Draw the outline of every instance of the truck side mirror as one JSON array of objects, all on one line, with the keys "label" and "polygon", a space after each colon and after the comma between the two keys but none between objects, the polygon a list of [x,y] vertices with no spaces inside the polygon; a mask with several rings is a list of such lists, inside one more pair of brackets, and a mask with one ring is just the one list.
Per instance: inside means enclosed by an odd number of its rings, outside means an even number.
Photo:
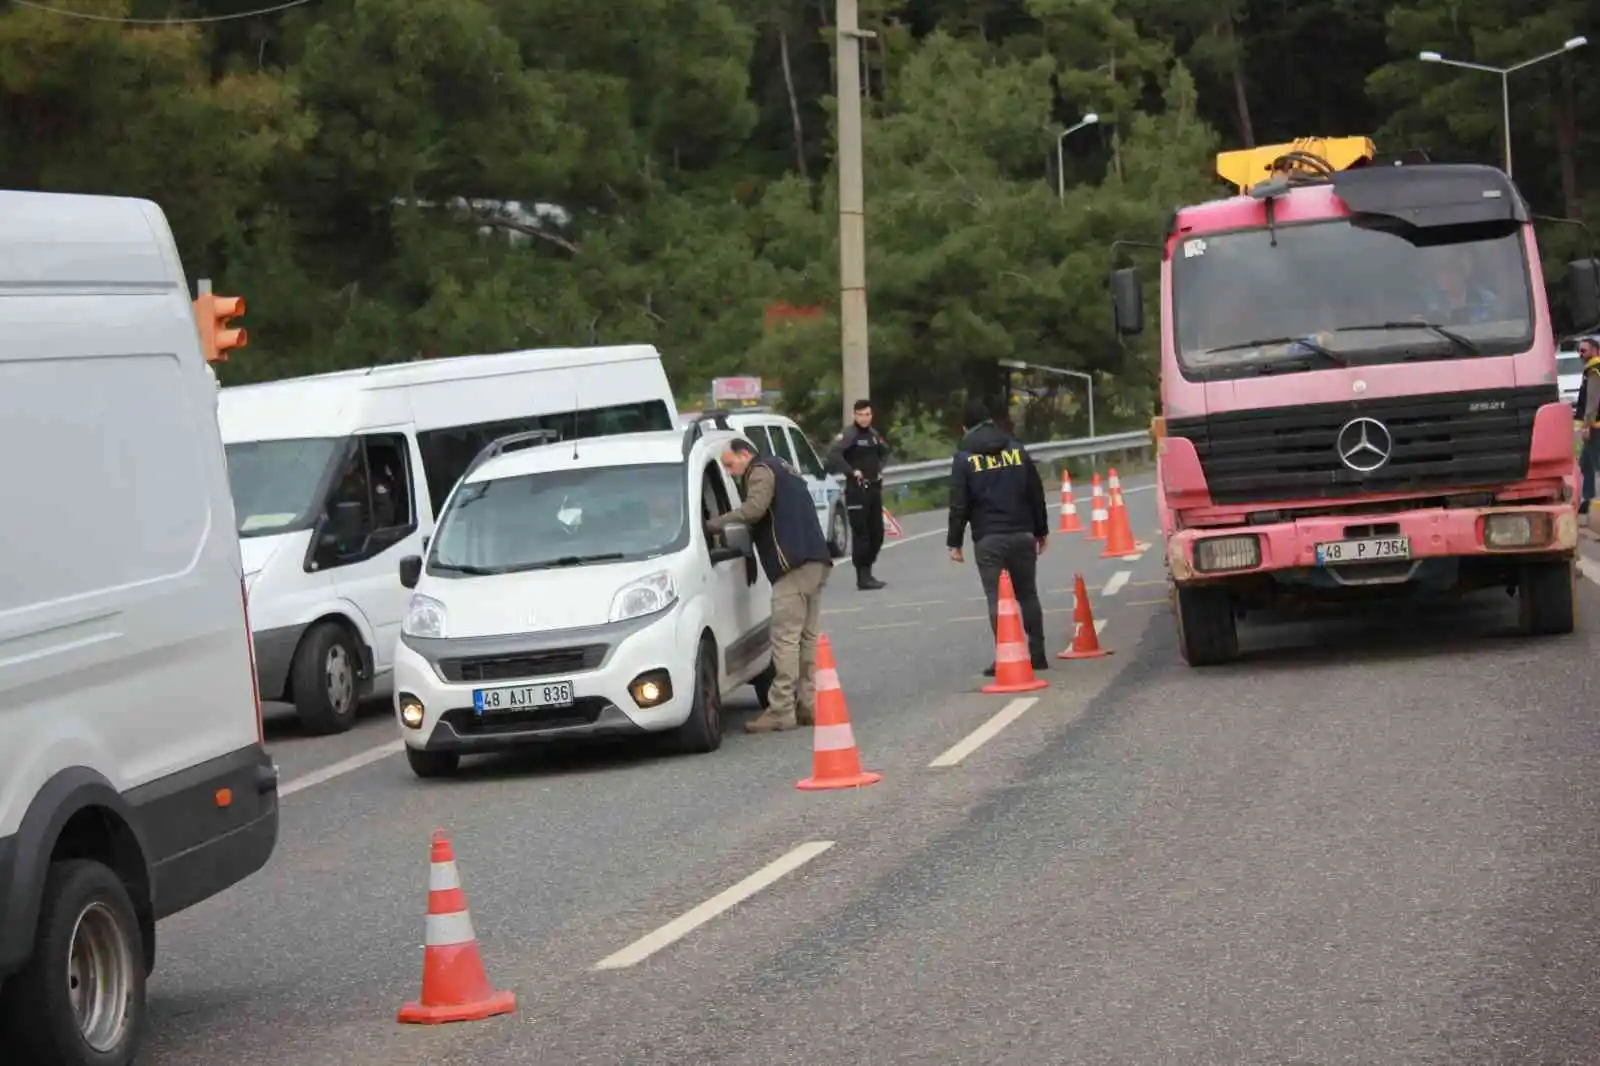
[{"label": "truck side mirror", "polygon": [[423,561],[420,556],[412,555],[404,557],[399,560],[399,573],[401,586],[408,590],[414,589],[420,581]]},{"label": "truck side mirror", "polygon": [[1589,258],[1568,263],[1566,270],[1566,291],[1568,310],[1574,331],[1587,330],[1600,323],[1600,260]]},{"label": "truck side mirror", "polygon": [[1114,327],[1119,336],[1128,336],[1142,333],[1144,326],[1143,291],[1137,267],[1125,267],[1112,272],[1110,282],[1114,319]]}]

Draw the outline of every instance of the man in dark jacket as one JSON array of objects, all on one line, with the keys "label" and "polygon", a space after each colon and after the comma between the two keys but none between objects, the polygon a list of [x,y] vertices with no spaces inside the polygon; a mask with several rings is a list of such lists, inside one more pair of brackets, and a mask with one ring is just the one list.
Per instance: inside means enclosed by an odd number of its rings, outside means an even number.
[{"label": "man in dark jacket", "polygon": [[828,468],[844,477],[846,505],[852,532],[852,559],[857,572],[858,590],[878,590],[886,584],[871,573],[884,541],[882,473],[888,462],[891,451],[889,443],[873,426],[873,410],[869,399],[860,399],[853,404],[853,423],[835,438],[828,454]]},{"label": "man in dark jacket", "polygon": [[[1042,609],[1037,588],[1037,558],[1047,546],[1048,522],[1044,490],[1038,470],[1023,445],[994,424],[981,402],[969,403],[964,420],[966,434],[952,461],[949,494],[949,523],[947,545],[952,561],[962,562],[965,527],[971,524],[978,572],[987,601],[992,632],[996,629],[999,583],[1002,570],[1009,573],[1028,639],[1033,669],[1050,668],[1044,642]],[[994,676],[992,663],[984,675]]]},{"label": "man in dark jacket", "polygon": [[721,454],[721,463],[731,476],[742,481],[742,504],[706,522],[707,535],[715,536],[732,522],[748,525],[758,559],[772,586],[770,639],[775,669],[765,712],[745,725],[747,733],[783,731],[814,723],[815,705],[814,674],[823,590],[832,568],[831,554],[817,518],[814,504],[805,480],[781,458],[759,455],[746,441],[734,439]]}]

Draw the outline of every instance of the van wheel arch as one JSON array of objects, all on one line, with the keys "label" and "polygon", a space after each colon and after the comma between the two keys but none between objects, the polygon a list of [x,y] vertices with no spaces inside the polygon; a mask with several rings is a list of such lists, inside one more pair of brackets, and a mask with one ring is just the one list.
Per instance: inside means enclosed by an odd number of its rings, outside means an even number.
[{"label": "van wheel arch", "polygon": [[46,880],[51,864],[76,859],[90,859],[109,867],[121,879],[134,905],[143,942],[143,960],[147,973],[155,967],[156,939],[153,876],[146,851],[134,826],[136,819],[123,798],[103,776],[83,766],[61,771],[42,786],[23,818],[16,835],[16,862],[8,898],[9,912],[0,915],[0,925],[29,931],[28,941],[16,945],[21,957],[0,957],[0,973],[23,963],[32,951],[32,933],[39,920]]}]

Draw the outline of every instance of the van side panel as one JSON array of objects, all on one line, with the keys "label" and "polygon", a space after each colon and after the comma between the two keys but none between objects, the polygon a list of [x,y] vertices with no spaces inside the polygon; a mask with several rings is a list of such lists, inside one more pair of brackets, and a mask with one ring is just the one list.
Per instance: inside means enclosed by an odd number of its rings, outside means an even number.
[{"label": "van side panel", "polygon": [[231,496],[215,418],[215,392],[200,357],[188,294],[175,284],[160,290],[79,294],[48,290],[0,295],[0,456],[0,495],[7,513],[6,551],[0,555],[0,977],[27,957],[43,867],[70,806],[95,790],[46,788],[63,777],[100,779],[120,800],[155,882],[149,909],[160,917],[235,882],[265,864],[277,837],[276,776],[258,735]]}]

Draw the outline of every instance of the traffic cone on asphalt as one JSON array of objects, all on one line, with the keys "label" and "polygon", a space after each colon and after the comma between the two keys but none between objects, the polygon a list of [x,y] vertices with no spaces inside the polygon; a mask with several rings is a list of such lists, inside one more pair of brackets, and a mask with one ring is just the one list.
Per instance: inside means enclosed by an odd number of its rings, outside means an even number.
[{"label": "traffic cone on asphalt", "polygon": [[1113,558],[1130,556],[1140,552],[1132,533],[1130,520],[1122,493],[1114,470],[1110,474],[1112,483],[1107,536],[1101,558]]},{"label": "traffic cone on asphalt", "polygon": [[988,694],[1008,694],[1033,691],[1047,687],[1048,682],[1036,677],[1011,579],[1007,571],[1002,571],[997,606],[995,664],[995,681],[983,686],[981,692]]},{"label": "traffic cone on asphalt", "polygon": [[430,1024],[480,1020],[514,1011],[515,995],[508,991],[496,991],[487,980],[450,842],[443,830],[436,830],[432,838],[428,904],[421,999],[403,1005],[397,1017],[401,1023]]},{"label": "traffic cone on asphalt", "polygon": [[1064,468],[1062,474],[1060,508],[1059,533],[1073,533],[1082,532],[1083,528],[1076,510],[1070,472]]},{"label": "traffic cone on asphalt", "polygon": [[1091,521],[1086,540],[1094,541],[1105,541],[1107,534],[1108,515],[1102,490],[1099,474],[1095,472],[1092,477],[1091,488]]},{"label": "traffic cone on asphalt", "polygon": [[814,679],[816,709],[813,730],[813,772],[811,777],[797,782],[797,788],[808,791],[864,787],[879,782],[882,774],[863,770],[859,752],[854,739],[844,695],[841,688],[830,641],[826,634],[819,634]]},{"label": "traffic cone on asphalt", "polygon": [[1075,659],[1101,657],[1112,653],[1099,645],[1096,624],[1082,574],[1075,574],[1074,598],[1074,639],[1067,649],[1057,654],[1058,659]]}]

